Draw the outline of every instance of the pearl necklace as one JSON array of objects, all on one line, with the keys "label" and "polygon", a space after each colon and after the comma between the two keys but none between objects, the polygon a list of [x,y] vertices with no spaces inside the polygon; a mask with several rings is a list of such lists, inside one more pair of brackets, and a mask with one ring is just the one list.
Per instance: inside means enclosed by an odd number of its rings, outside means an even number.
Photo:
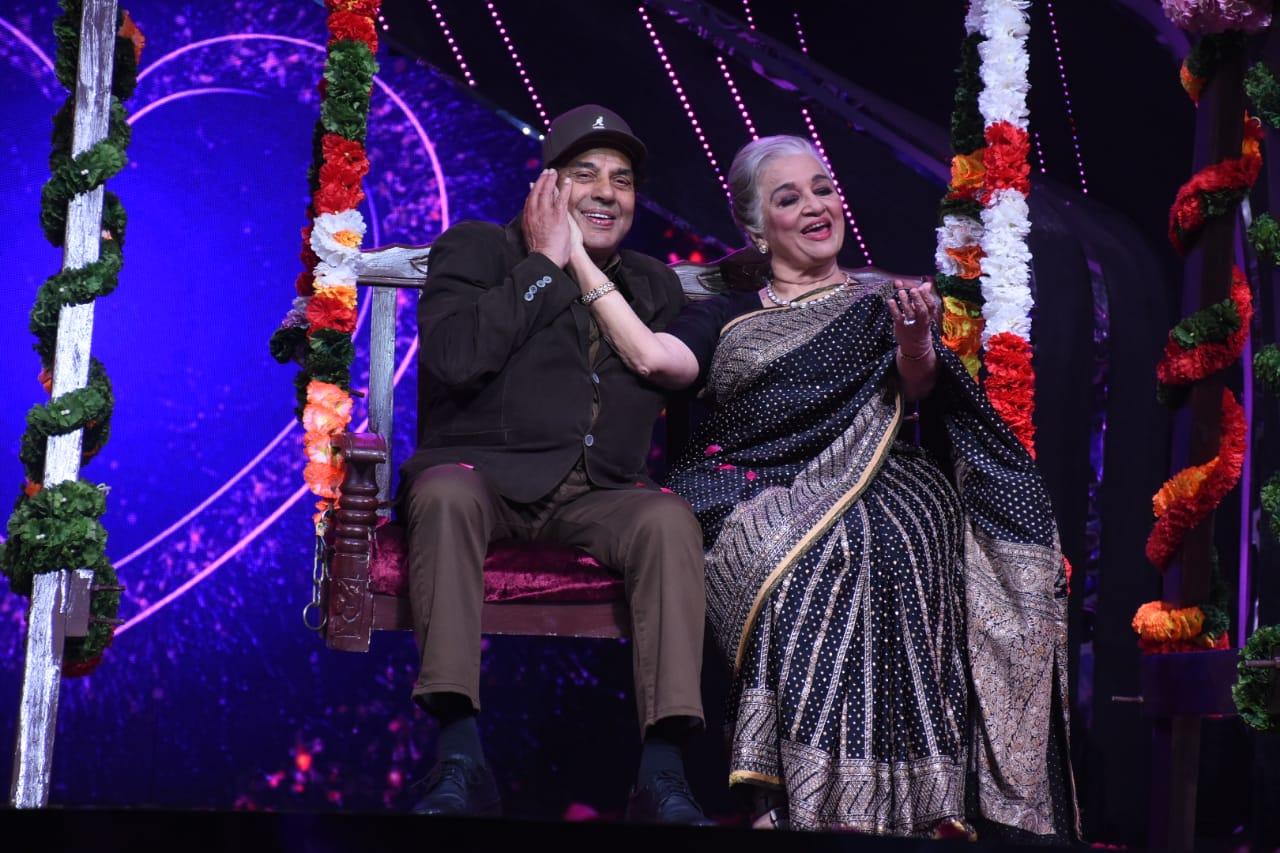
[{"label": "pearl necklace", "polygon": [[854,282],[850,273],[845,273],[845,280],[834,286],[828,293],[815,298],[804,300],[799,297],[785,300],[777,296],[772,287],[772,278],[766,278],[765,289],[767,298],[776,305],[782,307],[796,307],[805,308],[831,298]]}]

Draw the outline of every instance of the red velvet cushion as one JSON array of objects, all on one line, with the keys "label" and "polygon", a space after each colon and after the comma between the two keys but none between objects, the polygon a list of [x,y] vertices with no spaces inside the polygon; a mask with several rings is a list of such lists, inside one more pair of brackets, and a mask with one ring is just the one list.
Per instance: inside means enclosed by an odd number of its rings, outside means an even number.
[{"label": "red velvet cushion", "polygon": [[[578,549],[559,544],[499,542],[490,549],[484,565],[485,602],[521,601],[592,602],[623,598],[623,581],[592,557]],[[371,587],[375,593],[404,596],[409,592],[403,528],[394,524],[385,524],[375,529],[370,570]]]}]

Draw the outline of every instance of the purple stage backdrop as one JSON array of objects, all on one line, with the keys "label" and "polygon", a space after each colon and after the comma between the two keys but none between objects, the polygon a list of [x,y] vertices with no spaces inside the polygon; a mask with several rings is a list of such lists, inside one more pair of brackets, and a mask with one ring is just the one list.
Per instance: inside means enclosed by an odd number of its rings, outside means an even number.
[{"label": "purple stage backdrop", "polygon": [[[266,341],[290,304],[306,201],[306,174],[325,36],[323,7],[303,2],[178,3],[132,0],[126,6],[147,37],[136,94],[128,105],[134,129],[128,169],[111,183],[129,211],[128,246],[119,290],[97,304],[93,347],[114,381],[117,405],[111,440],[83,476],[109,485],[108,551],[126,585],[121,628],[103,666],[91,677],[63,684],[52,797],[57,804],[267,808],[405,808],[425,770],[431,732],[407,698],[416,660],[410,635],[379,635],[367,656],[329,652],[302,624],[301,611],[311,592],[311,499],[301,488],[301,431],[293,416],[292,370],[271,361]],[[629,682],[629,650],[619,643],[495,639],[486,649],[484,736],[514,812],[546,816],[618,810],[625,796],[636,736]],[[448,224],[468,217],[504,221],[516,211],[538,162],[536,141],[428,66],[383,52],[369,120],[368,244],[430,242]],[[0,179],[0,270],[0,339],[8,350],[0,387],[0,488],[15,497],[23,480],[17,453],[25,410],[42,397],[26,319],[37,287],[61,262],[38,227],[39,189],[47,174],[50,120],[64,95],[51,71],[53,0],[9,0],[0,13],[0,87],[6,94],[5,168]],[[10,738],[16,723],[26,601],[5,591],[0,598],[0,735]],[[396,454],[403,460],[415,427],[414,297],[401,295]],[[364,387],[368,331],[367,300],[360,315],[356,387]]]}]

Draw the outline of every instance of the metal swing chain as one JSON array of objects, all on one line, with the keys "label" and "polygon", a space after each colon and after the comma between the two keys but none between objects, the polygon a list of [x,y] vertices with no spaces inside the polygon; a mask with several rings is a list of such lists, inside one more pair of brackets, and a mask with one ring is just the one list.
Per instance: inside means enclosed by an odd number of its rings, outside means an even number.
[{"label": "metal swing chain", "polygon": [[[329,569],[326,545],[323,534],[327,526],[327,519],[318,526],[314,547],[312,581],[313,585],[312,598],[305,606],[302,613],[302,619],[306,628],[318,633],[324,630],[327,623],[327,617],[322,596],[324,585],[328,578]],[[319,616],[311,617],[313,610]],[[312,618],[316,620],[313,625]]]}]

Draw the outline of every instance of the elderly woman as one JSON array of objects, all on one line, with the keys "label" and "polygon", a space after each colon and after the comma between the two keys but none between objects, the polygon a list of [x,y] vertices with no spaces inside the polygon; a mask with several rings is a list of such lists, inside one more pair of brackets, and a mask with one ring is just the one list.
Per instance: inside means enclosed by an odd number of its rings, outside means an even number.
[{"label": "elderly woman", "polygon": [[[669,485],[691,503],[704,529],[709,622],[734,672],[728,717],[732,785],[754,786],[758,825],[912,835],[968,833],[965,817],[1035,835],[1075,835],[1076,819],[1065,748],[1065,578],[1050,503],[1032,460],[933,329],[934,298],[929,282],[892,280],[873,270],[845,271],[836,262],[845,235],[840,200],[828,170],[806,140],[782,136],[758,139],[739,151],[730,171],[733,215],[768,265],[759,289],[732,292],[689,306],[665,333],[653,334],[632,315],[622,294],[604,291],[608,279],[578,250],[569,264],[606,339],[633,370],[670,389],[702,384],[713,408],[686,457],[675,465]],[[898,439],[906,404],[926,398],[946,430],[946,471],[929,453]]]}]

